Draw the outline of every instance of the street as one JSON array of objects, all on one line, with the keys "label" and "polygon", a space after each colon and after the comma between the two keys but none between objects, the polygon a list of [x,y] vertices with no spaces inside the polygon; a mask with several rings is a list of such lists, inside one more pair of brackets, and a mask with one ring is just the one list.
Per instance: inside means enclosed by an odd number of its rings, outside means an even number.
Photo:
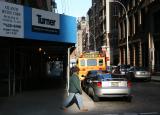
[{"label": "street", "polygon": [[93,113],[101,113],[108,114],[115,113],[113,114],[124,113],[156,113],[160,112],[160,91],[159,93],[160,87],[160,82],[147,82],[140,81],[136,82],[133,82],[132,87],[133,99],[131,103],[126,102],[119,98],[115,99],[103,99],[99,102],[96,102],[95,104],[96,108],[92,111],[96,111]]},{"label": "street", "polygon": [[[0,115],[53,115],[76,114],[80,115],[84,114],[89,115],[160,115],[160,46],[160,0],[73,0],[68,0],[59,2],[55,0],[0,0],[0,56]],[[68,107],[67,111],[63,111],[62,104],[68,93],[80,93],[82,97],[84,106],[90,111],[84,112],[74,104]],[[81,80],[87,79],[86,84],[87,88],[82,88],[98,102],[94,102],[80,87],[80,82],[77,77],[77,82],[74,83],[70,77],[74,71],[70,68],[77,65],[76,73]],[[100,96],[104,97],[119,96],[127,96],[126,101],[122,98],[103,98],[99,101]],[[137,78],[145,78],[150,82],[144,81],[136,81],[132,82],[132,86],[130,80],[134,80]],[[104,76],[103,73],[113,73],[119,76],[112,79],[110,75]],[[99,71],[90,76],[90,70]],[[120,74],[124,74],[127,79],[121,78]],[[131,102],[130,87],[133,98]],[[159,79],[157,82],[154,77]],[[72,82],[73,84],[73,92],[72,89]],[[91,85],[88,88],[87,84]],[[114,67],[116,71],[113,72]]]},{"label": "street", "polygon": [[160,87],[160,82],[150,81],[152,82],[145,82],[141,81],[139,82],[133,82],[132,86],[133,98],[132,102],[126,102],[122,99],[118,98],[110,99],[103,99],[102,98],[100,102],[93,102],[83,91],[83,97],[85,105],[89,110],[88,112],[80,112],[75,104],[70,107],[69,107],[67,112],[63,112],[63,111],[59,109],[63,100],[64,90],[63,88],[57,88],[57,87],[50,89],[44,89],[29,91],[24,91],[23,93],[16,96],[10,97],[1,97],[0,100],[0,115],[49,115],[58,114],[56,115],[63,114],[75,114],[82,115],[80,114],[93,115],[160,115],[160,91],[159,93]]}]

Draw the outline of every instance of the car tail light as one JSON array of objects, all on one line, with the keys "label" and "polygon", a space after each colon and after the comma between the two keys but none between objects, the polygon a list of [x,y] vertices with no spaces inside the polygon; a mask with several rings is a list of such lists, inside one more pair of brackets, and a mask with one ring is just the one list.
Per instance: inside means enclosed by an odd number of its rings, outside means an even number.
[{"label": "car tail light", "polygon": [[131,81],[127,81],[127,86],[130,88],[132,86]]},{"label": "car tail light", "polygon": [[97,82],[97,86],[100,88],[102,86],[102,82]]}]

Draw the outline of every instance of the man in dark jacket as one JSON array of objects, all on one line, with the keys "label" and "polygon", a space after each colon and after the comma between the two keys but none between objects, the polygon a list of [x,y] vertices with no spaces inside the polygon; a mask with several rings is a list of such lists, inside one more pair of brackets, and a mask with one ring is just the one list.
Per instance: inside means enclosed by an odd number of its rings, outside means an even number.
[{"label": "man in dark jacket", "polygon": [[71,70],[72,76],[71,74],[69,85],[69,95],[64,102],[62,108],[63,110],[67,110],[67,108],[66,108],[71,102],[74,98],[75,97],[77,101],[78,106],[81,111],[88,111],[88,109],[84,109],[83,107],[83,103],[82,96],[81,97],[82,93],[81,84],[80,86],[81,82],[78,76],[79,68],[75,66],[76,67],[72,67]]}]

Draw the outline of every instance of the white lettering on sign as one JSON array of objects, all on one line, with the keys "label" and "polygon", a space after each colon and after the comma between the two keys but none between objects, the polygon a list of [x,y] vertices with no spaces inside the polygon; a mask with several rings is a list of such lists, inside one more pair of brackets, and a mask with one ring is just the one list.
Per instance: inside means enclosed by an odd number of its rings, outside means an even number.
[{"label": "white lettering on sign", "polygon": [[0,4],[0,36],[11,37],[19,38],[23,38],[24,36],[23,16],[23,6],[18,5],[10,3],[4,2],[0,2],[1,6]]},{"label": "white lettering on sign", "polygon": [[41,17],[43,16],[41,15],[37,15],[38,19],[38,23],[40,24],[44,24],[48,25],[55,26],[55,24],[56,20],[49,19]]},{"label": "white lettering on sign", "polygon": [[59,22],[60,24],[59,18],[60,20],[59,16],[60,18],[59,14],[57,14],[53,12],[46,11],[33,8],[32,9],[32,26],[37,27],[45,28],[56,29],[60,29],[60,25]]}]

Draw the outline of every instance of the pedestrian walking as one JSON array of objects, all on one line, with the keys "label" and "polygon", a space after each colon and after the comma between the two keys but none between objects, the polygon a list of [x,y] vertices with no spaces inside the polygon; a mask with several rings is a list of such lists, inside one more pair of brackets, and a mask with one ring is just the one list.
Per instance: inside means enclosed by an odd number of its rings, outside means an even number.
[{"label": "pedestrian walking", "polygon": [[79,70],[80,69],[76,66],[75,66],[71,68],[71,76],[69,82],[70,80],[69,85],[69,96],[65,99],[63,104],[61,108],[66,111],[68,106],[70,105],[73,100],[77,105],[80,110],[81,111],[85,112],[89,110],[87,109],[85,109],[83,104],[82,95],[81,82],[78,76]]}]

